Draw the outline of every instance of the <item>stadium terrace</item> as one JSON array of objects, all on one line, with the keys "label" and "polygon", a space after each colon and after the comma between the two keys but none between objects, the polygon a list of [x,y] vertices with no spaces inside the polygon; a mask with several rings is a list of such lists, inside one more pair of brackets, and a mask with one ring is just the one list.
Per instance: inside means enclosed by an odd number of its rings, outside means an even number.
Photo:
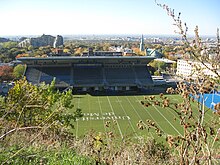
[{"label": "stadium terrace", "polygon": [[28,81],[34,84],[38,85],[43,82],[47,84],[51,83],[54,78],[57,86],[55,87],[64,89],[70,87],[77,91],[82,91],[86,92],[93,91],[126,91],[142,89],[148,89],[153,86],[153,82],[150,74],[148,70],[147,65],[155,57],[143,56],[82,56],[78,57],[62,56],[54,56],[52,57],[39,58],[33,57],[23,57],[16,59],[27,65],[25,75]]}]

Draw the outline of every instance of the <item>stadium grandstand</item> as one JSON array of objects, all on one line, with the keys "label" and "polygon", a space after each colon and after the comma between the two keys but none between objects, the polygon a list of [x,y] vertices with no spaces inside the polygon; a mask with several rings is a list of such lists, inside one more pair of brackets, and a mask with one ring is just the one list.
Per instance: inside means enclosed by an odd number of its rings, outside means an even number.
[{"label": "stadium grandstand", "polygon": [[147,65],[155,57],[139,56],[82,56],[78,57],[74,56],[56,56],[52,57],[39,58],[35,57],[23,57],[16,59],[27,65],[25,75],[28,81],[32,83],[37,85],[42,82],[49,84],[55,78],[56,86],[58,88],[64,89],[70,87],[77,91],[82,91],[86,92],[93,91],[130,91],[142,89],[148,89],[153,86],[153,82],[150,74],[148,70]]}]

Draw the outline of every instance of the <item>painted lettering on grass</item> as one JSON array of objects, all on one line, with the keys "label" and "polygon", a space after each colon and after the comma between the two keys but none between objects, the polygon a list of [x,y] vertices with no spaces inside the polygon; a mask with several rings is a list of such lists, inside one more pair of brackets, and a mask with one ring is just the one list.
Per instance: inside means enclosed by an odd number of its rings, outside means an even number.
[{"label": "painted lettering on grass", "polygon": [[128,116],[115,115],[114,112],[107,112],[103,113],[84,113],[82,118],[76,120],[82,121],[97,120],[130,120],[130,117]]}]

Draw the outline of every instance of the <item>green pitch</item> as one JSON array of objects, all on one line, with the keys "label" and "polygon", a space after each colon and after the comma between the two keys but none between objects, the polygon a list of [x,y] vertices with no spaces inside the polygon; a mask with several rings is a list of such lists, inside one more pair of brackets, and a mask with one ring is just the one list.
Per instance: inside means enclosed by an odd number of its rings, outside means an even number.
[{"label": "green pitch", "polygon": [[[152,106],[146,107],[139,103],[142,100],[144,100],[144,96],[101,96],[79,95],[75,95],[73,100],[75,108],[80,108],[85,115],[74,123],[75,127],[74,131],[75,135],[79,137],[87,132],[92,129],[99,132],[110,131],[115,131],[119,137],[123,138],[124,137],[130,135],[138,136],[141,135],[151,136],[155,137],[155,134],[153,130],[149,131],[145,130],[138,130],[137,123],[141,120],[145,122],[148,119],[154,121],[160,129],[164,132],[168,134],[175,135],[182,135],[183,131],[180,125],[180,121],[175,113],[167,108],[163,108],[158,106]],[[181,97],[177,95],[165,95],[173,102],[180,103],[181,101]],[[212,114],[211,110],[206,119],[210,121]],[[107,121],[111,121],[110,127],[105,126]],[[192,107],[196,108],[195,103]]]}]

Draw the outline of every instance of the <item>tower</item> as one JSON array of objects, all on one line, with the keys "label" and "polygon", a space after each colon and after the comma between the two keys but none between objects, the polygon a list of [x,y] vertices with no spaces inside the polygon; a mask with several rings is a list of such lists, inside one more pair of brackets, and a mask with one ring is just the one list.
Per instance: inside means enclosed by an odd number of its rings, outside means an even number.
[{"label": "tower", "polygon": [[144,51],[144,38],[142,33],[140,44],[140,51]]},{"label": "tower", "polygon": [[63,45],[63,37],[59,35],[58,34],[54,40],[53,45],[54,48],[56,48]]}]

